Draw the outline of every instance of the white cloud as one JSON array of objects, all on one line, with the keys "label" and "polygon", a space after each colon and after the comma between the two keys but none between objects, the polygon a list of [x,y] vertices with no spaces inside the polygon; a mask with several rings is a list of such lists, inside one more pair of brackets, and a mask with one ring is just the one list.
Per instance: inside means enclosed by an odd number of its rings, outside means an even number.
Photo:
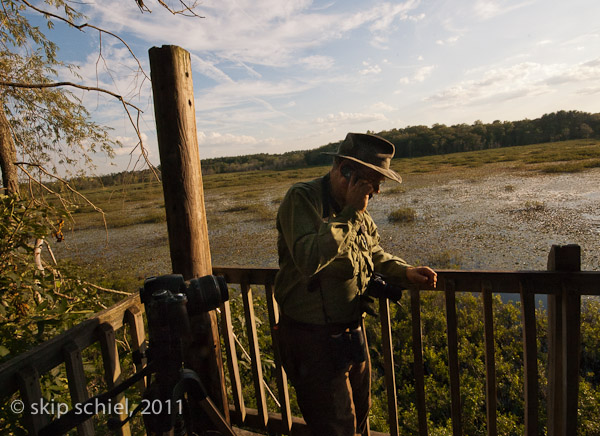
[{"label": "white cloud", "polygon": [[384,114],[378,113],[373,113],[369,114],[363,113],[352,113],[340,112],[336,114],[330,114],[325,117],[317,118],[316,122],[319,124],[328,124],[359,123],[387,120]]},{"label": "white cloud", "polygon": [[465,80],[440,92],[430,96],[426,100],[442,107],[469,105],[492,101],[504,101],[556,92],[561,87],[583,83],[595,84],[600,80],[600,58],[594,60],[574,65],[562,64],[543,64],[531,62],[526,62],[502,68],[496,68],[488,70],[478,79]]},{"label": "white cloud", "polygon": [[600,87],[588,87],[586,88],[582,88],[577,91],[578,94],[585,95],[591,95],[595,94],[600,93]]},{"label": "white cloud", "polygon": [[430,76],[434,69],[436,67],[432,65],[428,66],[426,66],[418,69],[416,73],[415,73],[413,77],[415,82],[423,82],[426,78]]},{"label": "white cloud", "polygon": [[386,103],[382,102],[378,102],[376,103],[371,105],[370,108],[375,111],[382,111],[389,112],[398,109]]},{"label": "white cloud", "polygon": [[214,131],[210,132],[198,131],[198,141],[201,152],[201,157],[206,158],[259,153],[268,152],[270,153],[277,152],[282,143],[273,138],[259,138],[249,135],[237,135],[229,133],[222,133]]},{"label": "white cloud", "polygon": [[315,55],[311,55],[313,56],[308,56],[300,59],[300,63],[307,67],[308,69],[315,70],[328,70],[332,68],[335,63],[334,58],[329,56]]},{"label": "white cloud", "polygon": [[380,74],[382,71],[381,67],[378,66],[380,65],[371,65],[367,62],[363,62],[363,66],[366,67],[360,70],[359,69],[359,74],[362,75]]},{"label": "white cloud", "polygon": [[277,82],[271,82],[263,80],[244,80],[236,82],[223,83],[210,88],[204,92],[196,93],[195,107],[197,111],[211,111],[224,108],[239,107],[250,103],[255,104],[260,102],[261,106],[266,98],[276,98],[287,97],[304,92],[314,86],[310,83],[302,83],[291,80],[284,80]]},{"label": "white cloud", "polygon": [[455,35],[442,40],[442,39],[437,40],[436,43],[438,45],[444,46],[449,45],[453,45],[457,43],[461,36]]},{"label": "white cloud", "polygon": [[366,28],[377,42],[383,44],[398,21],[420,19],[410,14],[419,4],[419,0],[408,0],[402,3],[384,2],[349,12],[334,12],[329,8],[312,8],[312,0],[285,1],[277,0],[252,1],[248,0],[222,0],[218,2],[203,2],[198,9],[206,18],[200,21],[171,16],[162,8],[156,7],[152,14],[145,14],[141,19],[136,8],[113,0],[107,0],[90,6],[95,16],[100,17],[109,27],[126,29],[141,38],[158,44],[164,42],[157,39],[157,35],[169,35],[169,44],[177,44],[191,51],[210,52],[215,58],[213,64],[228,60],[259,65],[282,66],[300,62],[304,57],[298,55],[307,49],[320,46],[327,42],[340,39],[359,28]]},{"label": "white cloud", "polygon": [[[121,136],[119,135],[114,138],[121,143],[122,147],[113,149],[116,156],[121,156],[133,153],[135,149],[139,146],[139,140],[137,136]],[[148,136],[143,132],[139,132],[145,147],[147,148],[150,155],[152,154],[148,147]]]},{"label": "white cloud", "polygon": [[244,135],[222,134],[218,132],[210,132],[206,133],[201,130],[198,134],[198,142],[200,146],[207,145],[222,145],[226,144],[237,145],[246,145],[250,144],[253,145],[259,142],[255,137]]},{"label": "white cloud", "polygon": [[414,83],[420,83],[426,80],[432,73],[435,68],[434,64],[428,66],[420,67],[411,75],[413,76],[408,76],[401,78],[399,82],[404,85]]},{"label": "white cloud", "polygon": [[495,17],[524,7],[532,3],[532,1],[512,0],[476,0],[473,7],[476,16],[484,21]]}]

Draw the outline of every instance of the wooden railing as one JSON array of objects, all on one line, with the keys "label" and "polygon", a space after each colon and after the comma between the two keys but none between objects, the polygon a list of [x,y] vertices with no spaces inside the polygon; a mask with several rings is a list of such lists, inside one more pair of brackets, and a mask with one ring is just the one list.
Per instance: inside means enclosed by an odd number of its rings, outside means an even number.
[{"label": "wooden railing", "polygon": [[[88,384],[85,372],[82,352],[95,344],[100,344],[105,382],[109,390],[122,381],[122,370],[116,341],[115,332],[125,325],[129,325],[129,336],[128,341],[135,358],[142,354],[146,347],[146,337],[144,329],[143,308],[138,295],[136,294],[99,313],[62,334],[14,358],[0,366],[0,395],[5,401],[19,391],[21,403],[24,407],[22,423],[31,435],[36,435],[50,422],[50,415],[39,412],[40,406],[32,412],[32,404],[41,405],[44,401],[39,378],[61,364],[65,365],[72,404],[81,403],[89,398]],[[94,429],[91,419],[78,426],[78,435],[94,435]],[[141,370],[145,365],[143,359],[133,358],[135,372]],[[120,434],[130,435],[128,423],[120,429]],[[118,419],[125,419],[125,408],[115,407],[122,412]],[[124,401],[122,396],[112,403]]]},{"label": "wooden railing", "polygon": [[[548,295],[549,366],[548,395],[548,435],[576,435],[579,373],[580,321],[580,300],[582,295],[600,295],[600,272],[579,272],[579,246],[552,247],[548,271],[502,272],[438,270],[438,292],[442,292],[445,297],[452,426],[454,435],[462,435],[457,320],[455,297],[457,292],[480,293],[483,303],[488,435],[496,435],[496,380],[492,293],[520,293],[522,315],[525,388],[525,435],[538,435],[538,379],[535,307],[535,294]],[[116,349],[115,331],[127,323],[131,328],[129,341],[133,351],[142,351],[146,347],[143,326],[143,307],[135,295],[63,334],[0,366],[0,393],[4,399],[18,392],[26,406],[39,401],[42,395],[38,377],[65,362],[73,403],[84,401],[88,396],[81,352],[93,344],[100,342],[106,381],[109,389],[121,380],[121,366]],[[301,431],[306,425],[301,418],[292,416],[287,379],[278,357],[276,341],[273,346],[277,384],[277,412],[269,411],[263,376],[253,293],[257,285],[264,289],[270,327],[278,323],[278,308],[272,293],[276,269],[214,267],[214,274],[225,276],[227,282],[240,290],[244,308],[244,322],[250,357],[256,408],[247,408],[238,358],[238,350],[229,301],[221,306],[221,332],[227,364],[227,372],[233,403],[229,405],[232,424],[272,433],[289,434],[293,426]],[[420,435],[427,435],[427,408],[421,330],[421,297],[423,290],[410,290],[416,402]],[[393,348],[389,303],[384,299],[379,301],[381,324],[383,362],[386,386],[390,435],[399,435]],[[24,413],[23,420],[31,434],[37,434],[48,422],[49,416]],[[79,434],[90,435],[95,432],[90,420],[78,427]],[[121,430],[121,434],[129,434],[129,428],[126,424]],[[138,371],[144,364],[139,359],[135,359]]]},{"label": "wooden railing", "polygon": [[[580,247],[572,246],[553,247],[549,257],[549,271],[502,272],[442,270],[438,272],[438,288],[433,292],[444,292],[445,299],[452,424],[453,435],[462,435],[457,319],[455,297],[457,292],[480,293],[483,303],[486,379],[487,435],[497,435],[496,411],[497,407],[494,328],[492,310],[492,293],[520,294],[523,331],[525,422],[525,435],[538,435],[538,378],[536,333],[535,295],[547,295],[549,324],[548,435],[576,435],[579,375],[580,322],[580,300],[582,295],[600,295],[600,272],[580,272]],[[229,284],[239,284],[244,305],[247,334],[249,340],[257,410],[248,410],[244,404],[234,343],[230,310],[227,303],[224,307],[221,326],[225,340],[228,365],[234,399],[232,418],[238,423],[258,429],[267,429],[271,432],[289,434],[292,425],[302,427],[304,423],[291,417],[286,376],[280,365],[276,345],[274,349],[280,411],[278,415],[267,412],[265,391],[261,382],[262,370],[254,317],[252,285],[264,285],[270,326],[278,322],[278,310],[273,295],[273,282],[277,269],[234,268],[214,268],[215,274],[223,275]],[[410,309],[412,320],[412,345],[419,435],[428,435],[421,327],[421,293],[426,291],[414,289],[410,291]],[[390,436],[399,435],[395,377],[389,302],[382,298],[379,302],[382,339],[382,352],[386,385]]]}]

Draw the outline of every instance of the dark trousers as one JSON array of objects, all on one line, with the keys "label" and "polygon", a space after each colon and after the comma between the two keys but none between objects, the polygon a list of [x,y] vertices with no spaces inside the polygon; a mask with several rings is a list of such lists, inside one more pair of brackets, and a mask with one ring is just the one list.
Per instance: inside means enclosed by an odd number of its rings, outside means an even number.
[{"label": "dark trousers", "polygon": [[[279,328],[279,340],[282,363],[296,391],[298,403],[304,418],[313,436],[342,436],[369,435],[368,415],[371,404],[371,383],[370,378],[371,370],[370,359],[367,351],[365,360],[359,363],[354,362],[340,361],[339,353],[331,339],[333,333],[328,326],[307,328],[297,324],[282,316]],[[362,331],[364,337],[364,325]]]}]

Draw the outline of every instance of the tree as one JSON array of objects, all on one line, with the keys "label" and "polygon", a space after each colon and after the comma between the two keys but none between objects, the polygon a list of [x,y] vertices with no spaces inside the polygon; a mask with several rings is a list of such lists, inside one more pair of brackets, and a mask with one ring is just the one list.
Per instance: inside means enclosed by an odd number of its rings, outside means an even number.
[{"label": "tree", "polygon": [[[28,177],[32,174],[25,169],[32,165],[40,171],[55,175],[59,166],[69,174],[80,172],[94,167],[92,157],[96,152],[103,152],[112,157],[114,148],[119,146],[119,142],[109,136],[110,129],[94,122],[81,100],[70,90],[75,88],[108,94],[120,101],[138,135],[140,151],[145,157],[145,152],[135,119],[130,110],[139,114],[139,110],[117,93],[108,89],[84,86],[74,82],[57,81],[59,71],[70,71],[75,79],[79,79],[76,67],[61,62],[57,56],[59,47],[38,27],[31,23],[30,17],[36,14],[44,17],[50,30],[56,21],[67,23],[73,30],[84,31],[90,29],[117,39],[135,56],[125,41],[114,33],[85,22],[81,23],[85,18],[77,9],[82,3],[69,0],[44,0],[41,7],[26,0],[0,0],[0,166],[3,177],[3,185],[8,193],[18,194],[17,165]],[[196,5],[179,0],[180,9],[176,10],[162,0],[157,0],[158,4],[173,13],[200,17],[194,11]],[[141,0],[134,0],[141,12],[150,12],[148,6]],[[137,74],[147,77],[138,62]],[[77,172],[76,165],[81,166]]]},{"label": "tree", "polygon": [[[134,59],[134,55],[125,41],[113,33],[88,23],[76,23],[85,18],[77,10],[81,2],[68,0],[43,0],[34,5],[27,0],[0,0],[0,166],[3,188],[0,192],[0,310],[0,359],[11,357],[37,341],[42,341],[90,311],[98,310],[103,304],[96,294],[99,289],[122,296],[118,291],[100,288],[82,280],[72,267],[53,264],[43,264],[39,255],[41,241],[56,233],[55,223],[66,216],[67,204],[58,209],[39,201],[32,188],[26,195],[20,195],[18,175],[23,174],[39,187],[60,197],[57,188],[46,181],[50,179],[58,180],[74,193],[74,187],[58,175],[59,167],[70,175],[93,168],[93,154],[102,151],[111,156],[118,142],[110,137],[110,129],[93,121],[83,103],[71,90],[76,89],[107,94],[119,101],[138,134],[140,151],[145,153],[134,115],[138,109],[113,90],[86,86],[73,82],[58,81],[58,71],[71,71],[76,81],[78,77],[76,67],[61,62],[57,56],[58,46],[30,21],[36,14],[44,18],[49,29],[56,20],[64,22],[76,31],[90,29],[115,38],[127,48]],[[196,16],[193,6],[180,1],[181,9],[175,10],[161,0],[156,2],[173,13]],[[142,0],[134,0],[142,13],[150,11]],[[137,74],[147,77],[138,62]]]}]

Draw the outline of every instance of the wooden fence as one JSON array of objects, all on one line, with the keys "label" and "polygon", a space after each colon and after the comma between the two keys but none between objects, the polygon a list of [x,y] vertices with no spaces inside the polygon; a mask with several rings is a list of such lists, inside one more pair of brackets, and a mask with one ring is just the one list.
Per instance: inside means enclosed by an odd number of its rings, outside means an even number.
[{"label": "wooden fence", "polygon": [[[579,272],[579,246],[553,247],[549,255],[549,271],[501,272],[444,270],[438,272],[438,292],[444,293],[445,297],[452,426],[454,435],[463,435],[459,373],[457,319],[455,297],[457,292],[480,293],[483,302],[488,436],[497,434],[496,421],[497,397],[492,293],[520,293],[522,314],[525,387],[525,435],[538,435],[538,379],[535,307],[535,295],[548,295],[549,368],[548,385],[548,435],[573,435],[577,433],[577,418],[580,342],[580,301],[582,295],[600,295],[600,272]],[[66,367],[73,404],[87,400],[88,394],[81,352],[95,343],[100,342],[105,378],[109,389],[121,381],[121,369],[114,332],[127,324],[130,328],[129,342],[135,355],[136,372],[145,365],[140,357],[146,346],[143,322],[143,308],[137,296],[132,296],[61,335],[0,366],[0,393],[5,400],[18,392],[26,408],[42,399],[39,377],[64,362]],[[292,416],[287,379],[278,359],[276,343],[274,349],[277,384],[278,412],[269,411],[261,361],[252,285],[264,287],[270,326],[278,323],[278,308],[273,296],[273,283],[276,269],[214,267],[214,274],[223,275],[230,285],[238,285],[244,305],[244,326],[248,340],[256,408],[246,407],[238,358],[240,352],[232,325],[230,302],[224,303],[221,308],[220,325],[222,341],[225,345],[228,379],[233,403],[228,405],[232,424],[277,434],[289,434],[293,426],[301,431],[305,425],[303,419]],[[410,296],[416,401],[420,435],[428,435],[421,328],[421,295],[428,290],[410,290]],[[383,365],[385,372],[390,435],[399,435],[391,324],[388,300],[379,301],[381,324]],[[36,435],[51,420],[48,415],[23,413],[23,422],[31,434]],[[89,420],[77,428],[80,435],[94,435],[93,423]],[[129,434],[129,425],[123,425],[120,434]]]}]

